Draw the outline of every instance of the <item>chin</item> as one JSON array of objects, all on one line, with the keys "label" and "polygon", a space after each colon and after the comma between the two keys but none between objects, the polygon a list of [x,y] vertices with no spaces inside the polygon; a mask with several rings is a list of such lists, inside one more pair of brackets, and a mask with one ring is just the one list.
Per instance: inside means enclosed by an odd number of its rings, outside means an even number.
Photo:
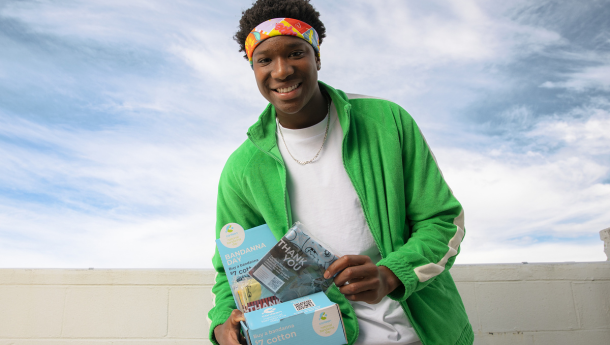
[{"label": "chin", "polygon": [[295,114],[299,112],[303,109],[304,105],[300,103],[294,104],[283,102],[270,102],[275,106],[276,110],[281,112],[284,114],[290,115]]}]

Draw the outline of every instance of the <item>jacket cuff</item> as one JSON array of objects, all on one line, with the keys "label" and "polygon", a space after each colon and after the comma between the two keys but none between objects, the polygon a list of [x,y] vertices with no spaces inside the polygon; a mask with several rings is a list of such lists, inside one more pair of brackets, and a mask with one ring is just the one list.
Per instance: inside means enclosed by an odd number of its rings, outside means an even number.
[{"label": "jacket cuff", "polygon": [[221,312],[214,316],[210,325],[209,332],[209,341],[213,343],[215,345],[219,345],[219,344],[215,338],[214,334],[214,330],[217,326],[222,324],[227,321],[231,314],[231,312]]},{"label": "jacket cuff", "polygon": [[404,260],[399,260],[392,255],[391,255],[377,262],[377,266],[384,266],[391,270],[398,278],[403,283],[387,296],[395,301],[404,301],[415,291],[418,281],[417,276],[410,265],[405,264]]}]

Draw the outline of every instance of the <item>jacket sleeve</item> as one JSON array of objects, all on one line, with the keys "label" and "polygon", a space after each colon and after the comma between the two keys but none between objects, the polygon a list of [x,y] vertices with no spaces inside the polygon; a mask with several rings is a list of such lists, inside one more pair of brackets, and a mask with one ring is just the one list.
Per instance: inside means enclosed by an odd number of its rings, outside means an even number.
[{"label": "jacket sleeve", "polygon": [[[216,239],[218,239],[220,232],[224,225],[231,223],[236,223],[247,229],[264,223],[261,216],[256,210],[246,199],[243,194],[242,187],[243,182],[231,168],[231,157],[222,172],[218,189],[217,208]],[[216,272],[215,282],[212,288],[213,307],[208,314],[208,321],[210,325],[209,332],[209,339],[213,344],[218,344],[214,336],[214,328],[227,320],[231,313],[236,307],[229,284],[217,247],[212,260],[213,266]]]},{"label": "jacket sleeve", "polygon": [[424,288],[437,277],[452,266],[460,249],[460,244],[464,236],[464,215],[462,207],[445,181],[436,161],[416,123],[406,111],[399,107],[395,115],[402,152],[404,188],[406,211],[406,223],[403,231],[406,243],[380,261],[378,265],[387,266],[404,284],[388,296],[396,300],[405,300],[414,292]]}]

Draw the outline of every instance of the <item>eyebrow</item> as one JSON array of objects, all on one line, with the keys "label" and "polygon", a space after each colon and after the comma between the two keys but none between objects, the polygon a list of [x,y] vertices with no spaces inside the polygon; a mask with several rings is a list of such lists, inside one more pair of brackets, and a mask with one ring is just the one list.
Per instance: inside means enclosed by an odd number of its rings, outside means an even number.
[{"label": "eyebrow", "polygon": [[[295,41],[294,43],[289,43],[284,45],[289,49],[293,49],[296,48],[301,47],[303,43],[307,43],[305,41],[303,42],[299,42]],[[252,55],[264,54],[268,53],[268,49],[263,50],[257,51]]]}]

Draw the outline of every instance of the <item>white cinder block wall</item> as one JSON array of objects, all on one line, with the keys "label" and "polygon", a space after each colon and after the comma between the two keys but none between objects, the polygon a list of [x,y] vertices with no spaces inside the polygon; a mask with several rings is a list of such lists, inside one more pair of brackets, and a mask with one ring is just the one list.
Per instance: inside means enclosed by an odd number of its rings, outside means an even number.
[{"label": "white cinder block wall", "polygon": [[459,289],[472,325],[475,331],[475,344],[517,344],[521,345],[544,344],[565,344],[610,345],[610,262],[593,263],[527,264],[485,265],[470,265],[456,266],[451,270]]},{"label": "white cinder block wall", "polygon": [[[206,314],[212,304],[210,290],[215,273],[208,270],[118,270],[0,269],[0,345],[75,344],[164,344],[186,345],[209,344]],[[476,344],[569,344],[610,345],[610,262],[589,263],[480,265],[457,265],[452,268],[452,273],[459,288],[476,335]]]}]

